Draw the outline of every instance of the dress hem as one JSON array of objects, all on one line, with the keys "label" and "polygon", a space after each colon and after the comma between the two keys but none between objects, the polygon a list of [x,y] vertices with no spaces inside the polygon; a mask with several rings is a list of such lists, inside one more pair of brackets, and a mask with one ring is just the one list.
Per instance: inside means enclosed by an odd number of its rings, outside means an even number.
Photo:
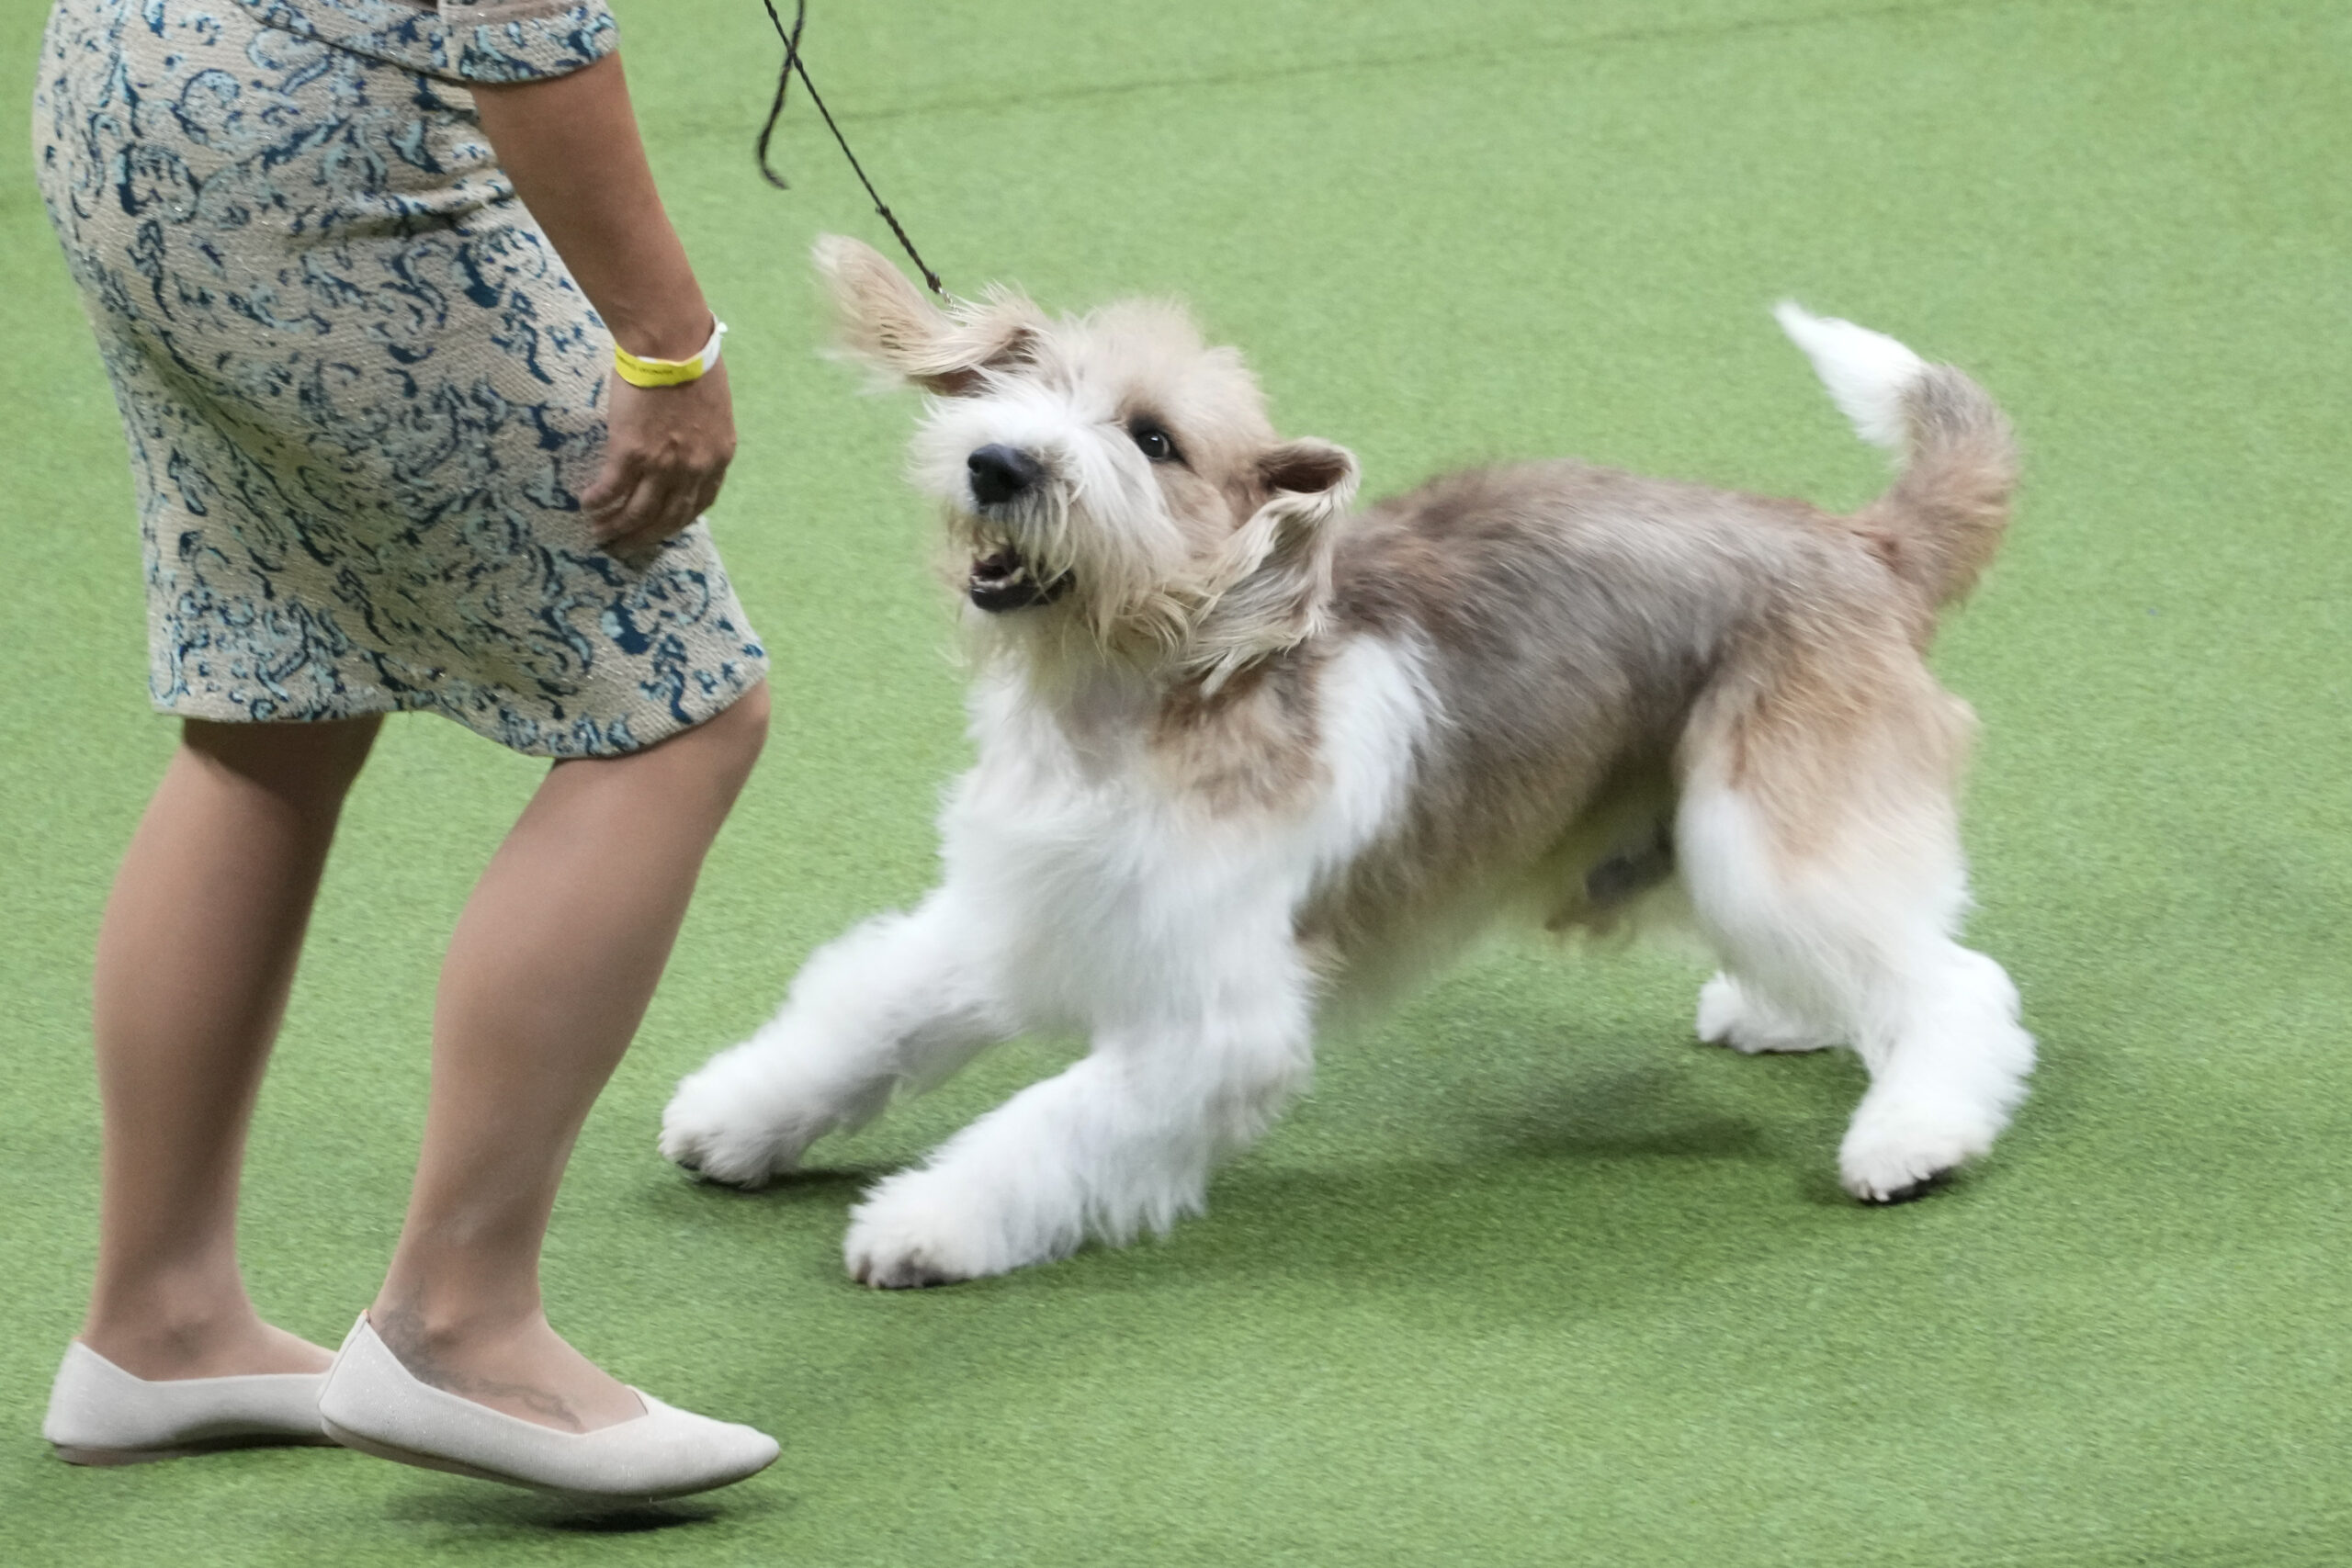
[{"label": "dress hem", "polygon": [[254,718],[247,707],[232,701],[186,692],[170,698],[151,697],[151,710],[164,716],[214,723],[249,725],[330,723],[408,713],[435,715],[517,754],[556,761],[630,756],[718,717],[769,679],[769,667],[762,660],[747,679],[731,681],[682,705],[687,716],[682,719],[674,710],[657,710],[647,723],[625,721],[631,745],[562,745],[570,731],[555,741],[516,739],[516,730],[526,726],[551,728],[545,721],[500,710],[481,716],[492,722],[481,722],[423,693],[416,701],[403,702],[390,694],[319,706],[298,716]]}]

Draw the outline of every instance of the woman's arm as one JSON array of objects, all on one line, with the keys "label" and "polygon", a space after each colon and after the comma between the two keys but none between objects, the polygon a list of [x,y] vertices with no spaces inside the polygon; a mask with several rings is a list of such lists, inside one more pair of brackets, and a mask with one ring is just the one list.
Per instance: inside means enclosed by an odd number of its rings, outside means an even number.
[{"label": "woman's arm", "polygon": [[[713,321],[684,250],[664,212],[642,149],[617,53],[565,75],[516,84],[478,84],[473,89],[481,124],[515,189],[622,348],[642,357],[682,359],[696,354],[710,336]],[[618,554],[646,549],[691,525],[716,499],[736,444],[724,363],[697,381],[647,389],[612,377],[609,385],[609,443],[603,470],[581,497],[599,545]]]}]

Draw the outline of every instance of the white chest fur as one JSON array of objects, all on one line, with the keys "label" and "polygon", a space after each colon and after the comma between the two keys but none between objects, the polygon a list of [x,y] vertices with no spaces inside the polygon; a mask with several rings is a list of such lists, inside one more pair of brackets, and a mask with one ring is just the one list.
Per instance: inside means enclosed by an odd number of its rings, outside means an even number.
[{"label": "white chest fur", "polygon": [[1417,649],[1366,637],[1344,648],[1326,665],[1318,689],[1315,784],[1283,806],[1219,809],[1172,784],[1148,757],[1151,694],[1103,689],[1050,708],[1013,680],[985,681],[974,691],[973,717],[980,761],[954,786],[941,823],[947,878],[986,909],[988,939],[1001,942],[997,972],[1021,978],[1021,1005],[1046,1027],[1091,1030],[1144,1022],[1136,1010],[1215,1009],[1225,986],[1262,983],[1268,965],[1293,966],[1292,921],[1317,887],[1377,837],[1400,809],[1432,711]]}]

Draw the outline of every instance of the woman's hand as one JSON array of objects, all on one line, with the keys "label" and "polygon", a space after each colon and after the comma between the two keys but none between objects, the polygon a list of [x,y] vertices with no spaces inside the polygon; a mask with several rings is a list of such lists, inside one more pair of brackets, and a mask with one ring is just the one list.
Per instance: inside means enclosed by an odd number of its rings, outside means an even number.
[{"label": "woman's hand", "polygon": [[647,552],[690,525],[714,503],[737,445],[724,361],[695,381],[660,388],[639,388],[613,375],[608,382],[608,440],[601,473],[580,497],[597,545],[616,557]]}]

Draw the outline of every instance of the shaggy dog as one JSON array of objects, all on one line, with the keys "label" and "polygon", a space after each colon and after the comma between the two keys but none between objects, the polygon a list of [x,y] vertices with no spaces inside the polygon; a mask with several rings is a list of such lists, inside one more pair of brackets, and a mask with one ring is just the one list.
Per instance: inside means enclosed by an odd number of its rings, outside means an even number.
[{"label": "shaggy dog", "polygon": [[829,238],[816,249],[849,356],[931,394],[913,468],[947,513],[976,658],[970,712],[978,759],[944,807],[943,882],[914,911],[871,919],[812,956],[775,1020],[683,1081],[664,1116],[663,1154],[712,1180],[754,1186],[994,1043],[1029,1032],[1082,1032],[1091,1051],[874,1188],[854,1212],[844,1250],[854,1277],[881,1288],[965,1280],[1066,1256],[1091,1236],[1119,1244],[1200,1210],[1212,1165],[1256,1138],[1307,1078],[1318,1020],[1418,977],[1498,921],[1593,929],[1671,900],[1721,958],[1698,1003],[1700,1037],[1746,1052],[1854,1048],[1871,1078],[1838,1154],[1844,1187],[1868,1202],[1903,1200],[1989,1147],[2022,1096],[2034,1049],[2002,967],[1953,940],[1966,901],[1953,794],[1973,721],[1921,661],[1939,609],[1969,590],[2001,540],[2016,462],[2006,420],[1975,383],[1876,333],[1782,306],[1778,316],[1862,435],[1902,454],[1894,488],[1854,515],[1555,460],[1460,473],[1355,513],[1356,460],[1333,444],[1278,438],[1237,352],[1205,345],[1180,310],[1134,302],[1057,321],[1006,291],[943,313],[868,247]]}]

